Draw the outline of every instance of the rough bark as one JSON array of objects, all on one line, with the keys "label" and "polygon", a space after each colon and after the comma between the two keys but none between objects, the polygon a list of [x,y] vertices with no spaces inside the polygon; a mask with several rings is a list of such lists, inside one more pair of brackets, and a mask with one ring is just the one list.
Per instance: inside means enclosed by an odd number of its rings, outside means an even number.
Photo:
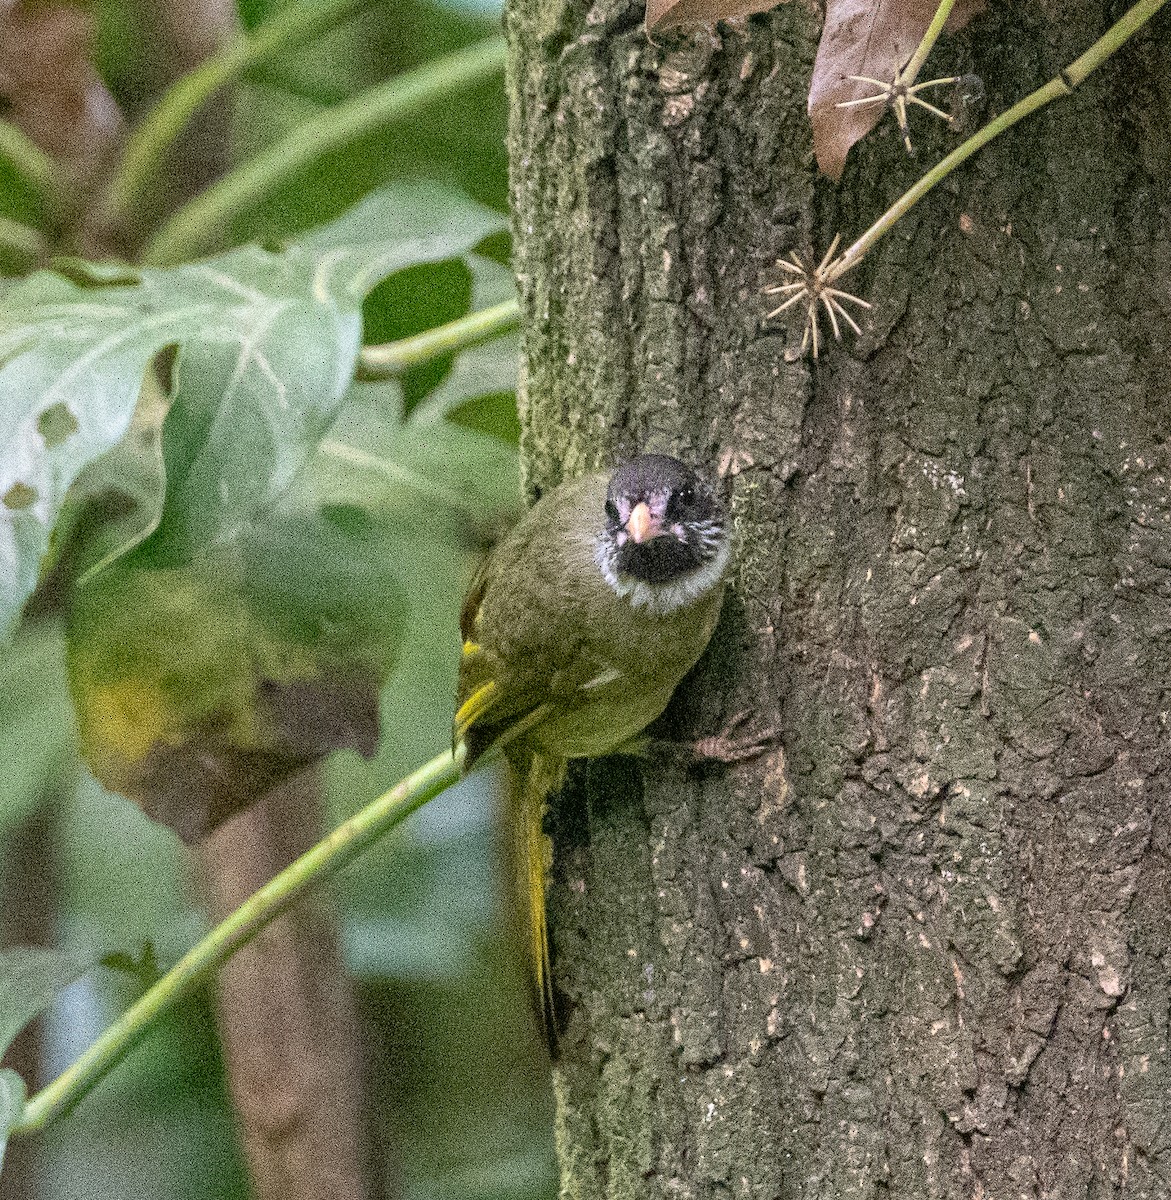
[{"label": "rough bark", "polygon": [[[627,0],[511,0],[508,16],[516,259],[526,317],[522,443],[531,491],[645,445],[691,454],[724,477],[740,542],[734,584],[717,643],[672,708],[677,727],[707,732],[742,707],[779,724],[776,751],[754,765],[704,774],[597,763],[580,772],[555,810],[554,971],[566,1013],[556,1084],[565,1197],[948,1198],[1171,1196],[1171,1073],[1168,1062],[1171,781],[1171,149],[1166,16],[1072,96],[999,141],[905,220],[849,282],[877,304],[868,336],[825,353],[819,367],[789,358],[801,330],[764,325],[761,289],[779,252],[858,235],[917,175],[887,125],[856,150],[839,188],[815,180],[804,103],[819,21],[796,4],[738,24],[647,41]],[[1054,75],[1118,14],[1091,0],[1051,9],[1030,2],[985,16],[939,48],[931,67],[980,73],[995,112]],[[948,136],[918,124],[921,163],[938,159]]]}]

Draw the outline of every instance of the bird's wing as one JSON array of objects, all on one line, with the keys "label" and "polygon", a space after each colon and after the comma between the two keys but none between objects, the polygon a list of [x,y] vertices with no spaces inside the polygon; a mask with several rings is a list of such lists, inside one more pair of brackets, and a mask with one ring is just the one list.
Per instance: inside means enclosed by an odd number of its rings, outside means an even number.
[{"label": "bird's wing", "polygon": [[465,646],[474,639],[477,625],[480,606],[488,586],[489,578],[488,562],[486,561],[480,565],[470,584],[461,608],[459,623],[462,639]]},{"label": "bird's wing", "polygon": [[613,678],[609,664],[599,658],[598,639],[581,612],[582,597],[595,573],[592,546],[573,536],[573,527],[583,509],[602,508],[606,481],[601,477],[587,477],[564,486],[530,512],[493,551],[472,581],[462,608],[460,626],[463,640],[453,738],[466,744],[469,766],[492,745],[512,740],[551,711],[576,702],[575,692]]},{"label": "bird's wing", "polygon": [[486,581],[477,577],[469,593],[461,617],[462,645],[457,696],[457,708],[453,725],[453,744],[466,743],[468,767],[497,742],[510,741],[541,718],[547,710],[550,699],[547,678],[533,672],[503,669],[503,664],[492,650],[480,644],[476,637],[476,619],[479,601],[483,596]]},{"label": "bird's wing", "polygon": [[555,653],[546,647],[521,660],[511,659],[505,664],[491,646],[483,645],[476,639],[474,617],[466,623],[460,663],[457,706],[453,727],[453,745],[465,742],[469,768],[490,746],[508,744],[549,714],[579,702],[594,689],[615,682],[621,674],[566,632]]}]

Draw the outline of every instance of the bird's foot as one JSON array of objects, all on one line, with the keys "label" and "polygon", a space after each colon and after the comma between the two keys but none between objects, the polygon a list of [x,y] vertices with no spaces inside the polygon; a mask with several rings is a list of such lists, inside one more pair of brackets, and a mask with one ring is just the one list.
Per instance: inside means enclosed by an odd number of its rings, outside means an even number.
[{"label": "bird's foot", "polygon": [[715,763],[730,765],[754,760],[774,749],[777,743],[777,730],[772,726],[740,732],[752,714],[746,710],[738,713],[728,722],[720,733],[685,742],[656,738],[644,738],[638,749],[644,754],[659,754],[679,760],[688,766],[699,766]]},{"label": "bird's foot", "polygon": [[775,747],[777,739],[777,730],[773,727],[750,729],[738,734],[746,724],[751,714],[747,711],[741,711],[732,718],[720,733],[695,740],[690,747],[693,762],[700,764],[710,762],[732,764],[749,761],[761,757]]}]

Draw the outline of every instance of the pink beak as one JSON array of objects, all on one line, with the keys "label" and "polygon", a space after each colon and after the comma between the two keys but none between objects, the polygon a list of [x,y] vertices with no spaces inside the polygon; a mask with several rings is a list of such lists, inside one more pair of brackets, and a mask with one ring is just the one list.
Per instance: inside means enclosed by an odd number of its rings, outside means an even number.
[{"label": "pink beak", "polygon": [[661,527],[652,515],[647,503],[641,501],[633,507],[625,527],[631,539],[638,545],[658,535],[661,531]]}]

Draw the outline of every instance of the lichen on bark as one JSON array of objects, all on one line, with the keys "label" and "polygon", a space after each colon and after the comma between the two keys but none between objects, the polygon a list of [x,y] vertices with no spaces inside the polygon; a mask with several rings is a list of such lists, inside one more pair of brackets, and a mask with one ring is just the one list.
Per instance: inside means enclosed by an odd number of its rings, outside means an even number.
[{"label": "lichen on bark", "polygon": [[[647,42],[636,3],[511,0],[508,10],[515,255],[526,321],[522,392],[525,466],[531,491],[648,445],[706,461],[728,489],[739,547],[731,597],[713,648],[667,715],[676,732],[709,732],[744,707],[779,731],[773,752],[736,770],[689,772],[674,764],[589,764],[554,808],[554,969],[567,1017],[556,1075],[565,1197],[946,1198],[1170,1195],[1168,1018],[1171,642],[1171,154],[1164,18],[1067,100],[1001,139],[906,218],[849,281],[877,305],[866,337],[828,351],[817,366],[791,357],[801,331],[764,324],[761,290],[778,255],[856,235],[917,177],[893,130],[884,126],[856,150],[838,188],[815,179],[804,99],[819,25],[803,6]],[[980,73],[996,112],[1051,76],[1098,35],[1111,14],[1089,1],[1055,13],[1036,3],[989,14],[938,46],[936,67]],[[947,132],[929,128],[917,138],[923,163],[945,152]]]}]

